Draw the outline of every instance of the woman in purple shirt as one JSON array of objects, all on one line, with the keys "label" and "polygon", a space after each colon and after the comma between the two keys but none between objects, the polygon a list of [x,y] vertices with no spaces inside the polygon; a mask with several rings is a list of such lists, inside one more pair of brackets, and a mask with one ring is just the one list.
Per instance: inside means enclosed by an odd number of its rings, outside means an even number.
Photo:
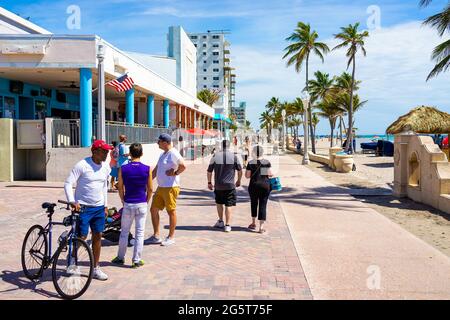
[{"label": "woman in purple shirt", "polygon": [[128,236],[133,220],[135,223],[135,232],[136,236],[132,261],[132,267],[136,268],[145,264],[141,257],[143,248],[145,224],[148,208],[148,204],[152,195],[152,187],[151,168],[141,163],[140,159],[143,153],[141,144],[137,143],[132,143],[129,149],[130,151],[131,161],[127,164],[123,165],[119,170],[118,179],[118,185],[119,195],[123,204],[123,211],[121,223],[121,231],[119,243],[118,256],[111,261],[114,263],[123,265],[128,243]]}]

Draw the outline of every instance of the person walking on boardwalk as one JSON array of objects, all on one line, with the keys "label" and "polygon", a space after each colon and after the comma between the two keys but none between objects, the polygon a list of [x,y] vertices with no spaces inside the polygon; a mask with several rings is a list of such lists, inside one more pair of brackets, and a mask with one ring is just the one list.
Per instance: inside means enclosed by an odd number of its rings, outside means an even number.
[{"label": "person walking on boardwalk", "polygon": [[[158,187],[152,201],[151,208],[151,215],[154,232],[154,234],[143,243],[148,244],[160,244],[164,246],[168,246],[175,243],[174,236],[177,221],[176,208],[176,204],[177,198],[180,192],[180,179],[179,175],[186,169],[183,158],[180,154],[171,144],[172,140],[170,135],[166,134],[160,134],[158,141],[158,147],[164,151],[161,155],[156,166],[152,172],[152,179],[157,178]],[[170,225],[169,230],[169,234],[163,242],[160,238],[159,223],[160,221],[159,212],[165,208],[169,216]]]},{"label": "person walking on boardwalk", "polygon": [[148,209],[148,204],[152,195],[152,177],[150,167],[140,162],[143,153],[143,149],[141,143],[134,143],[129,147],[131,159],[129,163],[123,165],[119,170],[119,174],[118,185],[119,195],[123,205],[123,212],[121,222],[121,230],[119,242],[118,256],[111,261],[114,263],[123,265],[128,243],[128,237],[131,226],[134,220],[135,226],[135,232],[136,238],[132,260],[132,267],[136,268],[144,265],[144,261],[141,259],[143,247],[145,225]]},{"label": "person walking on boardwalk", "polygon": [[[219,218],[214,227],[219,228],[224,228],[225,232],[231,232],[231,216],[232,214],[231,207],[236,206],[237,197],[236,194],[236,189],[241,185],[242,171],[242,165],[237,155],[229,150],[230,146],[230,142],[227,140],[222,140],[222,151],[215,153],[211,160],[207,170],[208,190],[214,190],[218,216]],[[235,183],[235,172],[238,171],[238,178]],[[214,186],[212,182],[212,174],[214,171]],[[223,220],[224,210],[225,212],[225,224]]]},{"label": "person walking on boardwalk", "polygon": [[129,160],[129,151],[127,146],[126,145],[127,140],[127,136],[122,134],[122,135],[119,136],[119,142],[120,140],[119,147],[119,153],[117,166],[119,168]]},{"label": "person walking on boardwalk", "polygon": [[252,230],[256,230],[256,218],[258,218],[260,226],[259,227],[259,233],[266,233],[264,226],[267,216],[267,204],[270,193],[270,186],[269,179],[272,175],[271,168],[271,163],[267,160],[263,158],[264,149],[260,146],[255,146],[252,153],[253,159],[249,161],[245,174],[246,178],[250,179],[248,190],[251,201],[251,209],[252,223],[247,227]]},{"label": "person walking on boardwalk", "polygon": [[[89,226],[92,232],[92,244],[94,259],[94,269],[93,278],[100,280],[107,280],[108,276],[100,270],[99,263],[101,248],[101,239],[105,224],[105,216],[107,213],[107,196],[108,180],[111,170],[110,166],[105,162],[109,152],[114,148],[102,140],[95,140],[91,147],[92,156],[79,161],[74,167],[65,182],[64,187],[67,200],[73,209],[80,212],[77,228],[78,235],[84,240],[88,237]],[[73,189],[73,184],[76,184],[75,194],[74,196]]]}]

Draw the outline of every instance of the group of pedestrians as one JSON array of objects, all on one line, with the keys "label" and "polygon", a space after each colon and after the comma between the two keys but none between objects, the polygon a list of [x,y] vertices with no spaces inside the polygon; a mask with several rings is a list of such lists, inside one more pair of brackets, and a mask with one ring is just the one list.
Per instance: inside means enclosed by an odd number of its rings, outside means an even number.
[{"label": "group of pedestrians", "polygon": [[[116,148],[101,140],[95,140],[91,147],[92,155],[78,162],[72,170],[64,185],[66,196],[73,209],[80,212],[77,233],[82,238],[86,240],[90,226],[92,233],[92,246],[94,257],[94,279],[107,280],[108,276],[99,268],[102,231],[104,231],[108,200],[108,180],[117,168],[116,184],[123,207],[118,253],[112,262],[116,264],[124,264],[130,230],[133,223],[135,224],[135,242],[133,250],[132,267],[136,268],[144,265],[142,254],[144,244],[159,244],[169,246],[175,243],[174,235],[177,222],[177,199],[180,193],[180,176],[186,169],[183,157],[172,145],[171,135],[161,134],[157,141],[159,148],[163,151],[154,169],[142,163],[143,147],[138,143],[132,143],[129,148],[125,148],[126,136],[120,136],[120,143]],[[239,156],[230,150],[230,142],[226,139],[222,143],[222,150],[214,154],[207,169],[208,188],[214,191],[217,206],[218,220],[214,227],[223,228],[225,232],[231,232],[232,207],[236,206],[237,201],[236,190],[241,184],[243,173],[243,167]],[[249,161],[245,168],[245,177],[250,179],[248,191],[250,196],[252,221],[248,228],[256,231],[256,219],[259,219],[259,233],[265,233],[264,223],[267,216],[267,203],[270,192],[269,179],[272,175],[270,162],[262,157],[264,151],[260,145],[253,148],[253,159]],[[169,216],[169,234],[163,239],[160,235],[160,211],[165,209]],[[144,242],[144,233],[150,200],[152,200],[150,207],[153,234]],[[108,153],[116,153],[117,159],[113,166],[105,163]],[[157,180],[158,187],[153,195],[153,179]],[[72,187],[76,184],[75,194]],[[214,185],[212,178],[214,172]]]}]

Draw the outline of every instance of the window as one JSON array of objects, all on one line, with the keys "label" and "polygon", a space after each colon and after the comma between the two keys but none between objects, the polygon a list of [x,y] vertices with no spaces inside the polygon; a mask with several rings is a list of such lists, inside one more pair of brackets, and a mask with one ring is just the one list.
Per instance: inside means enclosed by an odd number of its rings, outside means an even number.
[{"label": "window", "polygon": [[219,88],[219,85],[213,85],[214,88]]},{"label": "window", "polygon": [[213,63],[215,64],[219,64],[219,60],[214,60]]},{"label": "window", "polygon": [[205,64],[208,62],[205,60],[202,62]]},{"label": "window", "polygon": [[207,72],[207,69],[203,69],[203,72]]},{"label": "window", "polygon": [[204,57],[206,55],[208,54],[205,52],[203,52]]},{"label": "window", "polygon": [[213,52],[213,55],[218,56],[219,54],[219,52]]},{"label": "window", "polygon": [[203,80],[207,80],[207,77],[203,77]]},{"label": "window", "polygon": [[204,34],[203,39],[207,39],[207,36],[205,35]]},{"label": "window", "polygon": [[196,40],[194,39],[198,39],[198,37],[196,36],[192,36],[189,38]]},{"label": "window", "polygon": [[219,72],[219,69],[213,69],[213,72]]},{"label": "window", "polygon": [[204,48],[208,47],[207,46],[204,42],[203,47]]},{"label": "window", "polygon": [[219,44],[213,44],[213,48],[219,48]]},{"label": "window", "polygon": [[194,45],[197,49],[197,44],[195,44]]},{"label": "window", "polygon": [[211,38],[216,39],[220,39],[220,36],[216,35],[215,35]]},{"label": "window", "polygon": [[15,107],[16,103],[15,98],[11,97],[6,97],[5,95],[4,100],[4,105],[3,116],[1,117],[10,118],[15,118]]},{"label": "window", "polygon": [[214,78],[212,79],[217,81],[221,79],[218,77],[212,77]]},{"label": "window", "polygon": [[202,87],[206,89],[208,87],[206,85],[202,85],[204,86]]}]

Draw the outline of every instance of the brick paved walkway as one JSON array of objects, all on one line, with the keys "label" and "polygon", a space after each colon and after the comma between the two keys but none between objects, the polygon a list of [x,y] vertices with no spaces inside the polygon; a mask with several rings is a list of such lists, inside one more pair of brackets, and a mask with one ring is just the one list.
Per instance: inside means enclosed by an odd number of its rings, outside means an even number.
[{"label": "brick paved walkway", "polygon": [[[94,281],[82,299],[313,299],[280,205],[275,201],[269,201],[269,214],[268,233],[264,235],[248,231],[246,227],[250,222],[250,205],[246,189],[241,189],[238,194],[238,205],[235,210],[233,222],[233,231],[229,234],[211,227],[217,219],[213,194],[206,190],[206,164],[191,164],[182,178],[182,191],[179,201],[178,227],[176,233],[176,244],[170,247],[144,246],[143,259],[147,262],[144,267],[136,270],[128,267],[117,267],[108,262],[116,255],[117,247],[105,241],[101,257],[102,269],[111,277],[107,282]],[[41,214],[40,204],[45,201],[55,201],[64,197],[61,183],[28,183],[0,183],[0,242],[2,257],[0,261],[0,299],[37,299],[58,298],[48,269],[41,282],[34,284],[23,276],[20,261],[20,249],[27,229],[34,224],[46,224],[46,216]],[[164,211],[161,216],[162,236],[167,234],[168,218]],[[118,194],[110,194],[110,205],[119,205]],[[147,217],[146,238],[152,234],[151,219]],[[126,257],[129,265],[131,257],[130,248]],[[56,239],[62,228],[55,228]],[[62,218],[65,211],[54,215]]]}]

